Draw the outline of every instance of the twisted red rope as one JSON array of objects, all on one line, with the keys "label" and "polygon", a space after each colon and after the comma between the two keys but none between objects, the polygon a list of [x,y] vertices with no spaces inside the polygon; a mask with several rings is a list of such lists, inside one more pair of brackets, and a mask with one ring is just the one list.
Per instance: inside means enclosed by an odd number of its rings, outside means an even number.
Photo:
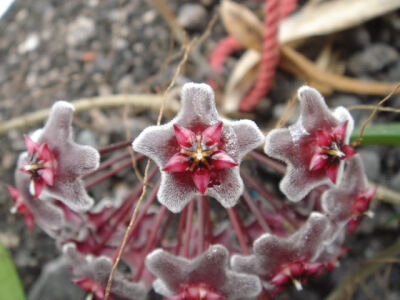
[{"label": "twisted red rope", "polygon": [[263,45],[262,57],[261,57],[259,73],[255,84],[251,91],[242,100],[240,104],[239,109],[243,111],[249,111],[253,109],[262,98],[271,88],[280,56],[279,39],[278,41],[279,21],[292,11],[296,6],[296,0],[290,0],[283,1],[277,0],[267,0],[264,8],[265,12],[264,26]]},{"label": "twisted red rope", "polygon": [[[216,74],[220,75],[223,71],[223,66],[228,56],[229,56],[234,52],[241,49],[242,47],[238,41],[232,37],[228,36],[221,40],[217,45],[217,46],[211,54],[209,59],[210,67],[214,70]],[[209,79],[208,82],[213,88],[217,88],[217,83],[213,79]]]},{"label": "twisted red rope", "polygon": [[[254,87],[240,103],[240,110],[247,111],[252,110],[265,94],[267,94],[271,87],[280,56],[278,36],[279,22],[296,8],[297,4],[297,0],[267,0],[264,8],[266,17],[264,21],[263,49],[259,73]],[[232,37],[227,37],[220,41],[210,57],[210,64],[211,66],[217,74],[221,74],[223,70],[223,64],[228,56],[235,51],[241,49],[239,42]],[[214,80],[209,80],[209,82],[215,89],[216,85]]]}]

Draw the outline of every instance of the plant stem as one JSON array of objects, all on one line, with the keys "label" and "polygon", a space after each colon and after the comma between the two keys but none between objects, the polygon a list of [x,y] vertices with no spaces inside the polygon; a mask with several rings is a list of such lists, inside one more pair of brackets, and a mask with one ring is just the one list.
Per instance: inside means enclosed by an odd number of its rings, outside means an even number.
[{"label": "plant stem", "polygon": [[188,258],[189,256],[189,246],[192,228],[192,224],[194,205],[194,201],[190,201],[188,209],[187,217],[186,221],[185,238],[183,252],[183,256]]},{"label": "plant stem", "polygon": [[286,172],[286,167],[281,163],[276,160],[269,158],[269,157],[258,152],[253,150],[247,154],[254,159],[266,165],[276,171],[282,174],[285,174]]},{"label": "plant stem", "polygon": [[131,159],[129,158],[128,160],[124,160],[122,164],[119,166],[91,180],[85,184],[85,188],[88,189],[97,184],[107,179],[126,168],[130,166],[131,166]]},{"label": "plant stem", "polygon": [[[120,154],[107,160],[100,164],[99,168],[98,168],[95,170],[82,176],[83,179],[87,178],[102,171],[115,163],[127,157],[129,157],[129,151],[127,151],[125,152]],[[140,160],[141,159],[145,156],[140,156]],[[137,159],[139,160],[139,156]]]},{"label": "plant stem", "polygon": [[159,211],[153,228],[151,232],[145,248],[142,253],[142,259],[140,260],[140,264],[133,279],[133,281],[138,281],[140,278],[142,274],[144,267],[145,260],[145,256],[151,251],[154,246],[157,233],[160,227],[162,219],[164,216],[166,212],[166,207],[162,206]]},{"label": "plant stem", "polygon": [[239,222],[238,216],[237,216],[235,211],[234,208],[228,208],[226,209],[231,222],[233,226],[238,240],[242,250],[242,253],[245,255],[249,255],[249,250],[245,240],[245,237],[243,233],[242,228]]},{"label": "plant stem", "polygon": [[100,154],[100,155],[104,155],[111,152],[115,151],[131,146],[132,142],[133,141],[123,141],[125,142],[116,143],[100,149],[98,150]]},{"label": "plant stem", "polygon": [[246,189],[245,189],[242,195],[249,208],[251,212],[255,217],[264,232],[271,232],[271,230],[265,220],[261,214],[259,209],[255,204],[253,200]]}]

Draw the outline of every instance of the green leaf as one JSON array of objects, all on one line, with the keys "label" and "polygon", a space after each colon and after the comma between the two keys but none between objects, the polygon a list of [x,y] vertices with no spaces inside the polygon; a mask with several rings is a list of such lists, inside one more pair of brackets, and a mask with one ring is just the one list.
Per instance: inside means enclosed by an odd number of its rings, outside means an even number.
[{"label": "green leaf", "polygon": [[5,248],[0,244],[0,299],[24,300],[25,298],[24,292],[20,281],[18,275],[12,262]]},{"label": "green leaf", "polygon": [[[382,145],[400,145],[400,123],[385,123],[387,124],[371,125],[367,126],[362,137],[361,145],[369,145],[373,144]],[[360,129],[358,126],[353,132],[351,137],[351,141],[355,140],[359,135]]]}]

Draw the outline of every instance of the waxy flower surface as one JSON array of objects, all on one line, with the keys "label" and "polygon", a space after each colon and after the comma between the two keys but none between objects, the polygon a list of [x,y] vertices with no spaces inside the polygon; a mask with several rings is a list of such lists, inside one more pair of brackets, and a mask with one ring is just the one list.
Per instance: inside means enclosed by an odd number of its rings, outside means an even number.
[{"label": "waxy flower surface", "polygon": [[332,188],[326,191],[322,196],[322,206],[327,215],[333,222],[342,227],[348,223],[349,234],[354,231],[362,217],[366,212],[377,188],[374,187],[369,189],[367,185],[367,179],[365,175],[364,168],[360,157],[357,155],[349,159],[344,172],[343,177],[338,186]]},{"label": "waxy flower surface", "polygon": [[[63,251],[73,269],[73,273],[77,278],[73,281],[82,287],[86,290],[91,292],[101,300],[105,293],[105,289],[112,266],[112,262],[108,257],[102,256],[96,257],[84,256],[78,253],[74,244],[67,244],[63,246]],[[115,275],[111,289],[111,294],[127,299],[137,300],[144,299],[148,291],[142,283],[132,282],[124,278],[124,276],[117,272]]]},{"label": "waxy flower surface", "polygon": [[213,245],[205,252],[196,258],[190,259],[175,256],[163,250],[158,249],[148,255],[146,261],[146,265],[149,269],[157,278],[153,284],[155,291],[160,294],[171,299],[196,299],[213,300],[226,299],[230,300],[255,297],[260,293],[261,289],[260,281],[256,276],[245,274],[241,274],[227,269],[228,265],[229,257],[228,251],[222,245]]},{"label": "waxy flower surface", "polygon": [[243,190],[243,183],[239,173],[239,165],[244,155],[264,142],[264,137],[254,122],[249,120],[231,121],[220,118],[216,110],[213,91],[207,84],[188,83],[182,88],[181,97],[181,107],[177,116],[167,124],[147,128],[133,141],[133,149],[153,159],[161,170],[161,184],[157,199],[172,212],[180,212],[195,195],[202,194],[213,197],[225,207],[231,207],[236,204]]},{"label": "waxy flower surface", "polygon": [[232,258],[231,263],[234,270],[251,274],[257,274],[265,281],[264,286],[274,289],[274,285],[282,285],[291,280],[296,284],[297,277],[301,277],[318,271],[320,264],[313,264],[313,259],[318,256],[323,247],[322,241],[325,239],[329,226],[328,218],[319,213],[314,212],[300,229],[289,237],[280,237],[267,233],[258,238],[253,245],[254,254],[249,256],[235,255]]},{"label": "waxy flower surface", "polygon": [[29,229],[33,229],[35,223],[41,227],[45,232],[54,237],[64,225],[64,217],[61,208],[58,207],[50,201],[46,201],[39,199],[35,199],[33,195],[30,192],[30,186],[31,176],[20,171],[26,160],[26,152],[20,155],[15,173],[15,183],[16,187],[8,186],[10,194],[15,202],[15,206],[11,211],[21,213],[23,216],[26,224]]},{"label": "waxy flower surface", "polygon": [[43,194],[47,196],[53,197],[63,202],[73,210],[87,210],[92,206],[93,201],[88,195],[80,178],[83,175],[96,169],[99,163],[99,155],[96,149],[89,146],[78,145],[72,139],[72,133],[71,126],[73,114],[73,105],[63,101],[58,101],[52,107],[49,118],[43,129],[35,134],[34,137],[25,136],[27,151],[24,162],[20,168],[21,173],[26,173],[30,175],[32,181],[33,193],[36,199]]},{"label": "waxy flower surface", "polygon": [[297,91],[300,103],[300,116],[297,122],[288,128],[276,129],[272,130],[266,137],[265,151],[268,156],[284,161],[287,165],[287,171],[281,182],[280,187],[283,193],[292,201],[299,201],[307,195],[314,188],[321,185],[335,183],[342,167],[342,161],[350,157],[355,154],[355,150],[348,145],[350,133],[353,129],[353,120],[348,111],[344,107],[339,107],[332,113],[326,105],[324,100],[318,91],[307,86],[304,86]]}]

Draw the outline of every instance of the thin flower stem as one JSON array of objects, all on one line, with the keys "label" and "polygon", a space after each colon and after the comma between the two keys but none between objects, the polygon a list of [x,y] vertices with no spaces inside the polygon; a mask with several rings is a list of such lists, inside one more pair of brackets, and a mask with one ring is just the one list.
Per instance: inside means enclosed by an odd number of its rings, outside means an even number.
[{"label": "thin flower stem", "polygon": [[[112,235],[116,232],[117,227],[122,225],[123,221],[129,216],[129,214],[131,207],[134,203],[134,201],[127,205],[123,212],[119,215],[117,220],[110,229],[105,237],[98,247],[100,251],[109,240]],[[138,218],[138,222],[135,224],[140,224],[141,221],[145,215],[148,209],[154,201],[159,187],[159,181],[157,185],[154,189],[149,195],[143,208]],[[134,226],[131,231],[131,233],[130,237],[131,237],[135,234],[137,229],[140,226]],[[141,190],[141,188],[134,199],[135,201],[140,194]],[[150,174],[149,178],[152,177]],[[144,186],[139,186],[142,188]]]},{"label": "thin flower stem", "polygon": [[186,222],[185,237],[183,252],[183,256],[188,258],[189,256],[188,257],[189,244],[191,235],[192,227],[192,223],[194,207],[194,201],[191,201],[189,204]]},{"label": "thin flower stem", "polygon": [[265,220],[261,214],[259,209],[255,204],[253,200],[246,189],[245,188],[243,195],[243,197],[250,210],[255,217],[264,232],[271,232],[271,230]]},{"label": "thin flower stem", "polygon": [[179,255],[180,248],[182,243],[183,229],[184,231],[186,217],[187,211],[187,207],[185,207],[180,215],[179,220],[178,232],[177,237],[177,243],[175,249],[175,254],[178,255]]},{"label": "thin flower stem", "polygon": [[[241,176],[246,183],[247,184],[251,187],[255,189],[272,207],[276,213],[280,214],[285,218],[289,225],[295,228],[297,228],[297,223],[293,218],[289,216],[287,212],[286,207],[281,208],[276,205],[275,200],[278,200],[277,196],[268,191],[264,188],[251,177],[244,172],[240,172]],[[284,202],[280,200],[280,203],[284,204]]]},{"label": "thin flower stem", "polygon": [[152,191],[149,195],[140,213],[137,218],[137,221],[133,227],[128,238],[128,242],[133,237],[138,229],[141,222],[146,215],[148,210],[150,207],[154,202],[157,196],[157,194],[160,184],[160,182],[158,182],[157,185]]},{"label": "thin flower stem", "polygon": [[[100,164],[99,168],[98,168],[95,170],[82,176],[83,179],[87,178],[102,171],[115,163],[125,158],[129,157],[129,152],[127,151],[125,152],[120,154],[107,160]],[[142,157],[144,157],[143,155]],[[138,158],[139,160],[139,157]]]},{"label": "thin flower stem", "polygon": [[139,265],[136,273],[133,279],[133,281],[138,281],[141,277],[144,268],[145,256],[151,251],[154,246],[156,237],[161,224],[162,219],[164,216],[166,212],[166,207],[162,206],[158,213],[156,221],[148,239],[146,246],[141,255],[143,257],[140,261],[140,265]]},{"label": "thin flower stem", "polygon": [[256,151],[252,151],[248,153],[249,156],[258,161],[266,165],[276,171],[282,174],[285,174],[286,172],[286,167],[281,163],[275,160],[270,158],[267,156],[260,153]]},{"label": "thin flower stem", "polygon": [[238,216],[237,216],[235,211],[234,208],[228,208],[227,211],[228,215],[233,226],[240,245],[242,250],[242,253],[245,255],[249,255],[249,250],[245,240],[245,237],[243,233],[242,228],[239,221]]},{"label": "thin flower stem", "polygon": [[119,166],[91,180],[85,184],[85,188],[88,189],[97,184],[107,179],[126,168],[130,166],[131,166],[131,159],[129,158],[128,160],[124,160],[123,163]]},{"label": "thin flower stem", "polygon": [[[142,192],[143,188],[143,184],[142,182],[138,184],[137,184],[132,191],[128,197],[126,197],[125,204],[124,202],[123,206],[129,206],[133,205],[134,201],[139,197]],[[108,225],[109,220],[120,214],[121,209],[120,209],[115,211],[107,217],[109,218],[105,218],[102,223],[97,223],[97,227],[101,230],[104,225]],[[150,172],[149,179],[150,180],[154,177],[158,170],[157,168],[153,168]]]},{"label": "thin flower stem", "polygon": [[105,147],[98,150],[100,154],[101,155],[102,155],[118,150],[125,148],[132,145],[132,141],[124,141],[126,142],[122,142],[110,145],[110,146]]},{"label": "thin flower stem", "polygon": [[204,248],[205,250],[208,249],[209,245],[212,244],[213,244],[213,238],[212,225],[210,217],[209,201],[208,197],[204,197],[203,204],[203,208],[205,219],[206,232],[205,239],[205,244]]},{"label": "thin flower stem", "polygon": [[204,215],[203,204],[204,198],[203,196],[199,196],[197,199],[197,205],[198,227],[199,231],[198,238],[198,254],[202,253],[204,249]]}]

